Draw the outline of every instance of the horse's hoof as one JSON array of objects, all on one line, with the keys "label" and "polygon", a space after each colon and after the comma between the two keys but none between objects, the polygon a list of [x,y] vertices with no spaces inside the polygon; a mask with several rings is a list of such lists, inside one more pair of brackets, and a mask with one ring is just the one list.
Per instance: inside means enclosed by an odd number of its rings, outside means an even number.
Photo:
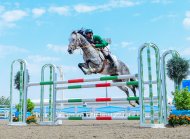
[{"label": "horse's hoof", "polygon": [[87,73],[86,71],[86,75],[90,75],[91,73],[89,70]]}]

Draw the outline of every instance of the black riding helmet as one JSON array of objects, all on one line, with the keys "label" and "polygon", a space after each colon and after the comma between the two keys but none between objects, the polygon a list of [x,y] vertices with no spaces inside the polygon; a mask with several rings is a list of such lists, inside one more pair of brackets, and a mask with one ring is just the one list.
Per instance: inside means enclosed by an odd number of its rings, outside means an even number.
[{"label": "black riding helmet", "polygon": [[85,32],[85,34],[92,33],[93,35],[93,30],[91,29],[86,29]]}]

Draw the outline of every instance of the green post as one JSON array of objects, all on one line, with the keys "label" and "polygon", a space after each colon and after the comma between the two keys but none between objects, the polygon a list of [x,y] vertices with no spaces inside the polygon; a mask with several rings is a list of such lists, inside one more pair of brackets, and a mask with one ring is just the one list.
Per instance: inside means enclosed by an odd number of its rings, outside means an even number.
[{"label": "green post", "polygon": [[[49,85],[49,121],[53,120],[52,119],[52,85]],[[50,65],[49,69],[50,67],[50,79],[48,80],[52,81],[52,68]]]},{"label": "green post", "polygon": [[[56,84],[55,86],[56,75],[55,71],[56,67],[52,64],[46,64],[42,67],[41,72],[41,81],[40,83],[41,87],[41,91],[40,108],[40,123],[38,124],[45,125],[53,125],[55,124],[56,112]],[[44,86],[49,86],[49,99],[48,108],[49,110],[48,115],[48,119],[46,122],[44,119]],[[45,69],[48,68],[49,66],[50,72],[49,77],[49,81],[44,81],[45,79],[44,80],[45,73]]]},{"label": "green post", "polygon": [[154,114],[153,99],[153,94],[152,79],[152,75],[151,60],[150,48],[148,45],[147,50],[147,59],[148,69],[148,73],[149,87],[149,92],[150,104],[150,108],[151,114],[150,112],[151,116],[151,123],[154,124],[154,118],[153,120]]},{"label": "green post", "polygon": [[23,63],[20,63],[20,81],[19,88],[20,86],[19,93],[19,106],[20,104],[19,109],[19,122],[23,120]]}]

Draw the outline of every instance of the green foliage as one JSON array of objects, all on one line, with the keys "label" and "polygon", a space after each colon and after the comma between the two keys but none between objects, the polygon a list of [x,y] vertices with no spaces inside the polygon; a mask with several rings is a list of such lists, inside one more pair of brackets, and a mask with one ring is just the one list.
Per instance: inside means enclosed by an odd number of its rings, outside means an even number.
[{"label": "green foliage", "polygon": [[[15,76],[14,82],[15,88],[15,89],[20,90],[20,71],[18,71]],[[28,73],[28,83],[30,78],[30,77]],[[23,75],[23,83],[24,81],[24,73]]]},{"label": "green foliage", "polygon": [[190,93],[187,88],[180,90],[176,90],[174,94],[174,104],[177,110],[189,110],[190,108]]},{"label": "green foliage", "polygon": [[10,106],[10,98],[9,97],[7,98],[3,96],[0,98],[0,108],[9,108]]},{"label": "green foliage", "polygon": [[32,112],[35,106],[35,104],[29,99],[27,99],[27,112]]},{"label": "green foliage", "polygon": [[182,58],[176,55],[175,55],[169,60],[168,61],[166,65],[167,73],[168,77],[172,80],[178,85],[180,85],[183,79],[184,79],[188,76],[188,72],[190,65],[189,66],[189,61]]},{"label": "green foliage", "polygon": [[[27,99],[27,112],[32,112],[35,106],[35,104],[29,99]],[[21,104],[17,104],[16,107],[17,111],[19,111],[20,105]]]}]

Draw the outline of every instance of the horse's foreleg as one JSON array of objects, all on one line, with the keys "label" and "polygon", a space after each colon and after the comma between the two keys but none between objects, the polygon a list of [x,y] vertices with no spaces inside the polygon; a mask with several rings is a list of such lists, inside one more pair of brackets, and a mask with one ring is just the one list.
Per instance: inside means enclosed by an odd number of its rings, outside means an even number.
[{"label": "horse's foreleg", "polygon": [[[86,75],[86,74],[92,74],[89,72],[89,68],[88,65],[86,63],[80,63],[78,65],[79,68],[82,70],[83,73]],[[87,69],[85,70],[85,69]],[[86,70],[87,70],[87,71]]]}]

